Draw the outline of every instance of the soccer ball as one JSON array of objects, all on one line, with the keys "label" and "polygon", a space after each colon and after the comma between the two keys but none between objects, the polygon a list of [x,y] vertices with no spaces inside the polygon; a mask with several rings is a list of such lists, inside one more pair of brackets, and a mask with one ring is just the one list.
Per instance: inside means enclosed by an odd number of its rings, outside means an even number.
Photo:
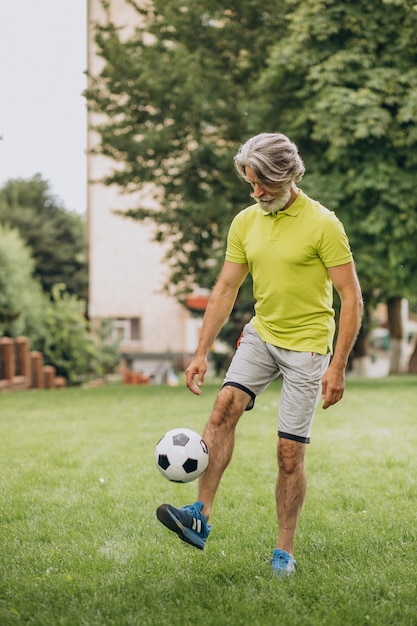
[{"label": "soccer ball", "polygon": [[186,428],[178,428],[170,431],[165,434],[156,445],[155,456],[156,465],[161,473],[169,480],[173,482],[186,483],[194,480],[200,476],[207,467],[209,458],[207,446],[201,436],[194,431]]}]

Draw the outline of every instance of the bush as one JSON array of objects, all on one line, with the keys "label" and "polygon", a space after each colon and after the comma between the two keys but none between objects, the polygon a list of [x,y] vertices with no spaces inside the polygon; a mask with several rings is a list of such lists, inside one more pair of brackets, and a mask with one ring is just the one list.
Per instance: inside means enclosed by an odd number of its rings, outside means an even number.
[{"label": "bush", "polygon": [[83,382],[90,377],[100,375],[99,354],[98,349],[93,337],[89,331],[87,321],[84,314],[85,310],[85,302],[77,297],[66,292],[64,284],[59,284],[52,287],[51,300],[47,301],[43,314],[43,323],[38,335],[32,339],[33,348],[40,351],[44,354],[44,362],[55,367],[58,375],[65,376],[71,385]]},{"label": "bush", "polygon": [[108,318],[103,318],[95,325],[93,330],[97,348],[98,356],[97,364],[102,375],[110,374],[113,373],[120,362],[120,357],[119,348],[121,340],[119,339],[113,339],[113,322]]},{"label": "bush", "polygon": [[78,384],[92,377],[103,375],[112,372],[120,360],[117,342],[110,342],[111,329],[110,322],[104,320],[97,330],[95,337],[90,333],[85,315],[85,301],[67,292],[64,283],[53,285],[50,296],[42,291],[40,281],[33,276],[34,262],[30,249],[24,242],[18,231],[0,223],[0,336],[4,335],[14,337],[25,334],[30,340],[32,349],[41,351],[44,356],[44,363],[55,367],[58,375],[64,376],[70,384]]}]

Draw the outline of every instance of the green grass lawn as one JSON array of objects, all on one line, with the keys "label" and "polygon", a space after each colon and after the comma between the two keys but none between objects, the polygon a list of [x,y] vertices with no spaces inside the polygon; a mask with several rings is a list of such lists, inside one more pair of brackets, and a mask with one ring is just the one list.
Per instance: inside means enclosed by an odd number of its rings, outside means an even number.
[{"label": "green grass lawn", "polygon": [[399,376],[384,379],[349,381],[343,402],[326,411],[318,410],[307,457],[309,488],[297,536],[296,553],[298,568],[294,576],[285,580],[272,578],[269,563],[276,537],[274,493],[276,474],[275,448],[279,382],[258,398],[254,411],[244,415],[238,428],[235,454],[221,484],[212,518],[213,528],[205,553],[186,545],[157,522],[154,509],[165,501],[181,506],[195,500],[196,484],[180,485],[168,482],[154,466],[154,449],[159,437],[173,427],[184,426],[202,431],[219,385],[206,384],[199,399],[182,387],[125,387],[117,385],[102,388],[20,392],[0,394],[0,625],[79,626],[213,625],[354,626],[417,625],[417,377]]}]

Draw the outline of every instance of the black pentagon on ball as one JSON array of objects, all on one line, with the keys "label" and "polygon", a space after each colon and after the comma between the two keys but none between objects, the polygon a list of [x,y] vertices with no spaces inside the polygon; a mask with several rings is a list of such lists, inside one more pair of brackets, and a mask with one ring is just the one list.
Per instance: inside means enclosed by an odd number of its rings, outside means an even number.
[{"label": "black pentagon on ball", "polygon": [[188,443],[189,439],[189,437],[184,433],[180,433],[173,436],[173,444],[176,445],[180,446],[184,446]]},{"label": "black pentagon on ball", "polygon": [[170,463],[167,455],[163,454],[160,454],[158,458],[158,465],[164,470],[166,470],[170,465]]},{"label": "black pentagon on ball", "polygon": [[190,458],[188,458],[184,463],[182,467],[187,474],[191,473],[197,470],[198,466],[198,460]]}]

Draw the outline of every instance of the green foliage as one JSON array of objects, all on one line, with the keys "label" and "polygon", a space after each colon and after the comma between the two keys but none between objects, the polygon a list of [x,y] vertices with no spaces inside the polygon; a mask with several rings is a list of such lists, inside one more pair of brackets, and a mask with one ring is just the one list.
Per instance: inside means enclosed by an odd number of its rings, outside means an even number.
[{"label": "green foliage", "polygon": [[339,214],[348,229],[366,299],[409,296],[417,292],[417,206],[414,192],[417,155],[417,13],[413,0],[371,0],[366,3],[353,0],[289,0],[280,2],[187,0],[178,4],[157,0],[137,12],[143,21],[131,38],[112,24],[97,27],[96,41],[105,65],[100,75],[93,78],[87,97],[90,109],[106,117],[96,128],[102,140],[98,151],[117,161],[117,167],[107,180],[129,191],[153,185],[162,210],[140,207],[129,215],[154,221],[157,240],[169,243],[168,256],[171,262],[171,289],[180,296],[194,284],[211,287],[223,255],[226,230],[233,215],[246,204],[247,191],[234,175],[232,157],[237,147],[248,135],[262,130],[283,131],[297,142],[308,169],[303,188]]},{"label": "green foliage", "polygon": [[298,144],[307,165],[308,172],[303,186],[331,208],[336,209],[347,228],[355,254],[362,285],[368,297],[409,296],[417,291],[417,203],[414,192],[417,161],[417,15],[414,2],[403,0],[372,1],[361,3],[351,0],[342,3],[337,0],[291,0],[288,4],[291,10],[287,17],[287,32],[269,52],[269,67],[260,78],[257,89],[265,95],[253,116],[267,125],[274,125],[278,110],[281,126]]},{"label": "green foliage", "polygon": [[23,239],[31,249],[35,262],[34,273],[39,279],[45,292],[51,292],[53,285],[59,283],[65,283],[69,292],[85,298],[87,283],[87,271],[85,255],[84,229],[81,217],[73,212],[67,211],[51,193],[47,182],[38,174],[27,180],[21,179],[9,180],[0,190],[0,222],[17,229]]},{"label": "green foliage", "polygon": [[94,326],[93,333],[97,349],[97,364],[100,374],[103,375],[110,374],[114,372],[120,362],[120,356],[119,349],[121,341],[119,338],[115,339],[112,337],[113,333],[113,324],[111,319],[107,318],[100,318],[99,322]]},{"label": "green foliage", "polygon": [[96,345],[93,338],[88,329],[87,322],[84,315],[85,307],[85,302],[70,294],[64,290],[64,285],[56,285],[52,286],[51,299],[46,302],[43,312],[41,332],[30,338],[33,348],[42,352],[45,363],[55,366],[58,375],[65,376],[72,385],[82,382],[92,375],[99,375],[101,372],[97,362],[98,355]]},{"label": "green foliage", "polygon": [[221,482],[212,517],[213,528],[205,553],[184,544],[156,521],[155,508],[164,501],[179,506],[195,500],[196,484],[180,485],[167,482],[154,467],[154,445],[166,430],[182,425],[201,431],[219,387],[206,383],[198,400],[183,387],[127,386],[9,393],[0,395],[0,535],[0,623],[4,626],[228,626],[364,626],[416,626],[416,558],[417,430],[415,426],[415,376],[349,381],[344,400],[327,411],[318,410],[307,458],[309,486],[296,540],[297,573],[287,581],[271,578],[269,561],[277,537],[274,492],[276,473],[276,425],[280,386],[276,382],[258,398],[252,415],[243,416],[238,426],[234,457]]},{"label": "green foliage", "polygon": [[30,250],[19,235],[18,231],[0,223],[0,335],[17,336],[21,334],[30,334],[39,323],[43,301],[42,291],[39,282],[33,277],[34,263]]},{"label": "green foliage", "polygon": [[107,342],[105,322],[97,337],[90,334],[85,316],[86,305],[84,300],[87,283],[87,271],[84,250],[83,224],[80,216],[64,209],[50,193],[48,183],[38,175],[29,180],[9,180],[0,191],[0,333],[15,336],[22,334],[29,337],[32,349],[40,350],[44,356],[44,362],[55,367],[58,374],[66,377],[70,384],[79,383],[93,376],[106,374],[113,370],[119,359],[115,344]]},{"label": "green foliage", "polygon": [[266,51],[284,32],[283,1],[233,0],[185,0],[179,3],[155,0],[141,8],[137,7],[138,24],[132,36],[127,37],[123,29],[111,24],[96,27],[96,45],[106,64],[99,75],[90,77],[92,85],[86,93],[89,109],[101,115],[95,127],[101,137],[97,151],[117,162],[117,166],[105,181],[109,184],[117,184],[127,192],[145,189],[147,194],[153,193],[162,207],[160,211],[143,205],[127,214],[137,219],[149,219],[155,224],[155,240],[168,243],[167,259],[170,266],[170,282],[167,289],[181,297],[196,285],[211,288],[223,259],[226,231],[233,215],[247,204],[249,191],[235,176],[232,157],[248,132],[248,103],[251,97],[249,86],[254,83],[265,65]]}]

